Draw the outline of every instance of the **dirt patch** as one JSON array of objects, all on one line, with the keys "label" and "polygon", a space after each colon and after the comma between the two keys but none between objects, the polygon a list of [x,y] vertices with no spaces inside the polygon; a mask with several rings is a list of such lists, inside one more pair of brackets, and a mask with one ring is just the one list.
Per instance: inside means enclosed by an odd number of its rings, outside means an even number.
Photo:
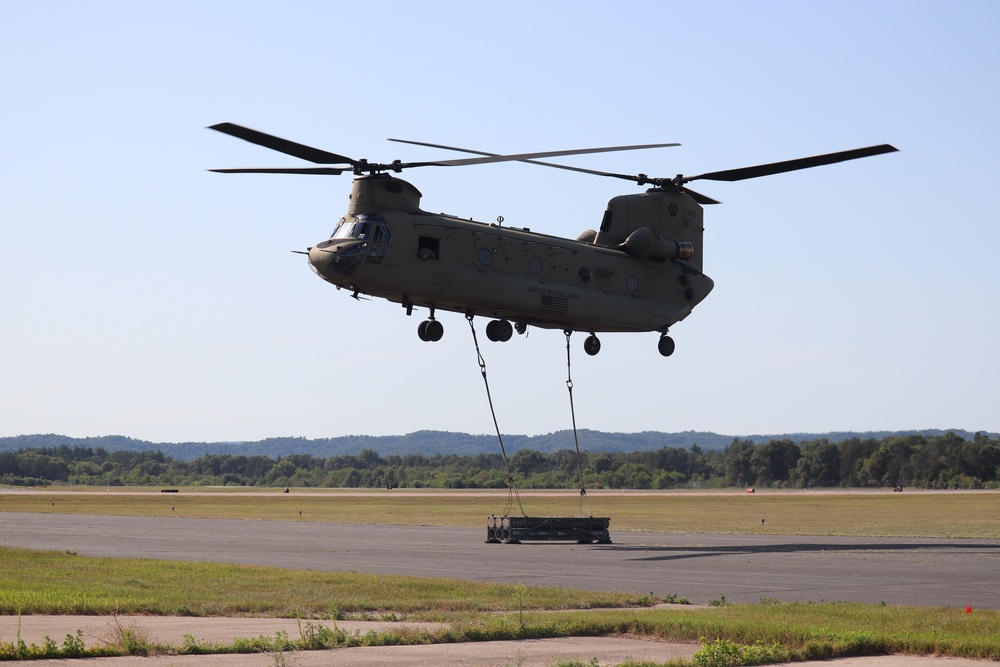
[{"label": "dirt patch", "polygon": [[[662,663],[675,658],[691,659],[698,646],[693,644],[674,644],[630,638],[586,638],[557,639],[407,646],[351,648],[278,654],[274,652],[250,655],[168,656],[45,660],[33,661],[32,665],[85,665],[89,667],[206,667],[294,665],[298,667],[360,667],[391,664],[404,667],[429,665],[464,667],[474,666],[495,667],[546,667],[560,660],[578,660],[587,662],[596,657],[602,665],[615,665],[630,659]],[[274,637],[277,632],[285,632],[293,640],[300,636],[299,623],[294,619],[248,618],[123,616],[114,617],[78,616],[21,616],[20,637],[27,643],[41,644],[47,635],[60,644],[67,634],[74,635],[80,630],[87,646],[104,643],[122,627],[153,643],[182,646],[188,636],[203,644],[231,644],[235,638]],[[387,631],[395,629],[438,630],[442,624],[380,621],[307,621],[350,632]],[[0,638],[6,641],[17,639],[18,617],[2,616],[0,620]]]},{"label": "dirt patch", "polygon": [[[302,620],[274,618],[182,617],[144,616],[81,616],[77,615],[57,616],[32,615],[20,617],[20,636],[24,643],[41,645],[46,635],[61,645],[67,634],[75,636],[78,630],[83,631],[83,640],[86,646],[104,643],[121,629],[128,629],[151,643],[182,647],[188,636],[200,644],[231,644],[238,638],[274,637],[277,632],[284,632],[293,640],[300,638],[300,627],[304,632],[310,623],[314,626],[323,625],[350,633],[382,632],[405,628],[421,631],[435,631],[443,626],[439,623],[372,621],[332,621]],[[0,639],[11,641],[16,640],[18,629],[17,616],[0,616]]]}]

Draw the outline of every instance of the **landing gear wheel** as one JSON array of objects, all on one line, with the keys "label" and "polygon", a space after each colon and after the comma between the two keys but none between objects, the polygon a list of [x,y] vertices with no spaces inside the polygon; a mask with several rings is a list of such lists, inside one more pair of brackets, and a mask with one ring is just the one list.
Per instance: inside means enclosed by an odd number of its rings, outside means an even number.
[{"label": "landing gear wheel", "polygon": [[435,342],[442,339],[444,331],[443,326],[438,320],[424,320],[418,326],[418,336],[422,341],[429,342]]},{"label": "landing gear wheel", "polygon": [[527,324],[523,322],[519,321],[514,325],[517,333],[521,335],[525,334],[527,330]]},{"label": "landing gear wheel", "polygon": [[425,332],[430,342],[437,342],[443,337],[444,329],[442,324],[436,320],[429,320],[426,327]]},{"label": "landing gear wheel", "polygon": [[506,342],[513,336],[513,328],[510,322],[504,319],[490,321],[486,327],[486,332],[487,336],[491,341],[498,342]]},{"label": "landing gear wheel", "polygon": [[592,334],[586,338],[584,342],[584,349],[587,354],[591,356],[597,355],[601,349],[601,345],[600,341],[595,334]]},{"label": "landing gear wheel", "polygon": [[672,338],[666,335],[662,335],[658,342],[658,349],[661,355],[665,357],[668,357],[672,355],[675,349],[675,344]]}]

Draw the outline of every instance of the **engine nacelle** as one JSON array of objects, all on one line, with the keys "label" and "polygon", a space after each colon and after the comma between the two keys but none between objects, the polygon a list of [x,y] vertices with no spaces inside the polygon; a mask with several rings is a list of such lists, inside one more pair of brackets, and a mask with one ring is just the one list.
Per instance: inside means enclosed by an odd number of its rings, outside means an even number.
[{"label": "engine nacelle", "polygon": [[649,227],[640,227],[631,233],[620,247],[641,260],[650,260],[661,262],[673,259],[688,260],[694,256],[694,246],[691,242],[669,240],[657,235]]}]

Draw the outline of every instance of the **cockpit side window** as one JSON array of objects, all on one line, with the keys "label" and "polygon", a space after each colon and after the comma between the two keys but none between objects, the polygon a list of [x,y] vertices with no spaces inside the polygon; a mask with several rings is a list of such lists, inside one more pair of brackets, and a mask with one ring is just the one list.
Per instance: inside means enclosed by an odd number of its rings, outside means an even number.
[{"label": "cockpit side window", "polygon": [[391,235],[389,226],[385,224],[375,224],[371,232],[371,238],[370,243],[364,244],[370,248],[366,259],[366,263],[371,264],[381,264],[384,258],[389,251],[389,244],[391,239]]},{"label": "cockpit side window", "polygon": [[380,244],[385,245],[389,244],[391,236],[388,226],[383,224],[380,224],[375,226],[373,233],[372,239],[375,244]]}]

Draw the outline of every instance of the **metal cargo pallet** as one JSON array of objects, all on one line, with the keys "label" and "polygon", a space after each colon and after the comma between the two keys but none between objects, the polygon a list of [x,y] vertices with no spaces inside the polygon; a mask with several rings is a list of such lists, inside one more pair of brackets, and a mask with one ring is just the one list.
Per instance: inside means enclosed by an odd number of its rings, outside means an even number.
[{"label": "metal cargo pallet", "polygon": [[562,517],[490,516],[488,520],[486,543],[506,543],[515,544],[524,541],[573,541],[579,543],[592,543],[611,544],[611,539],[608,530],[610,519],[593,517]]}]

